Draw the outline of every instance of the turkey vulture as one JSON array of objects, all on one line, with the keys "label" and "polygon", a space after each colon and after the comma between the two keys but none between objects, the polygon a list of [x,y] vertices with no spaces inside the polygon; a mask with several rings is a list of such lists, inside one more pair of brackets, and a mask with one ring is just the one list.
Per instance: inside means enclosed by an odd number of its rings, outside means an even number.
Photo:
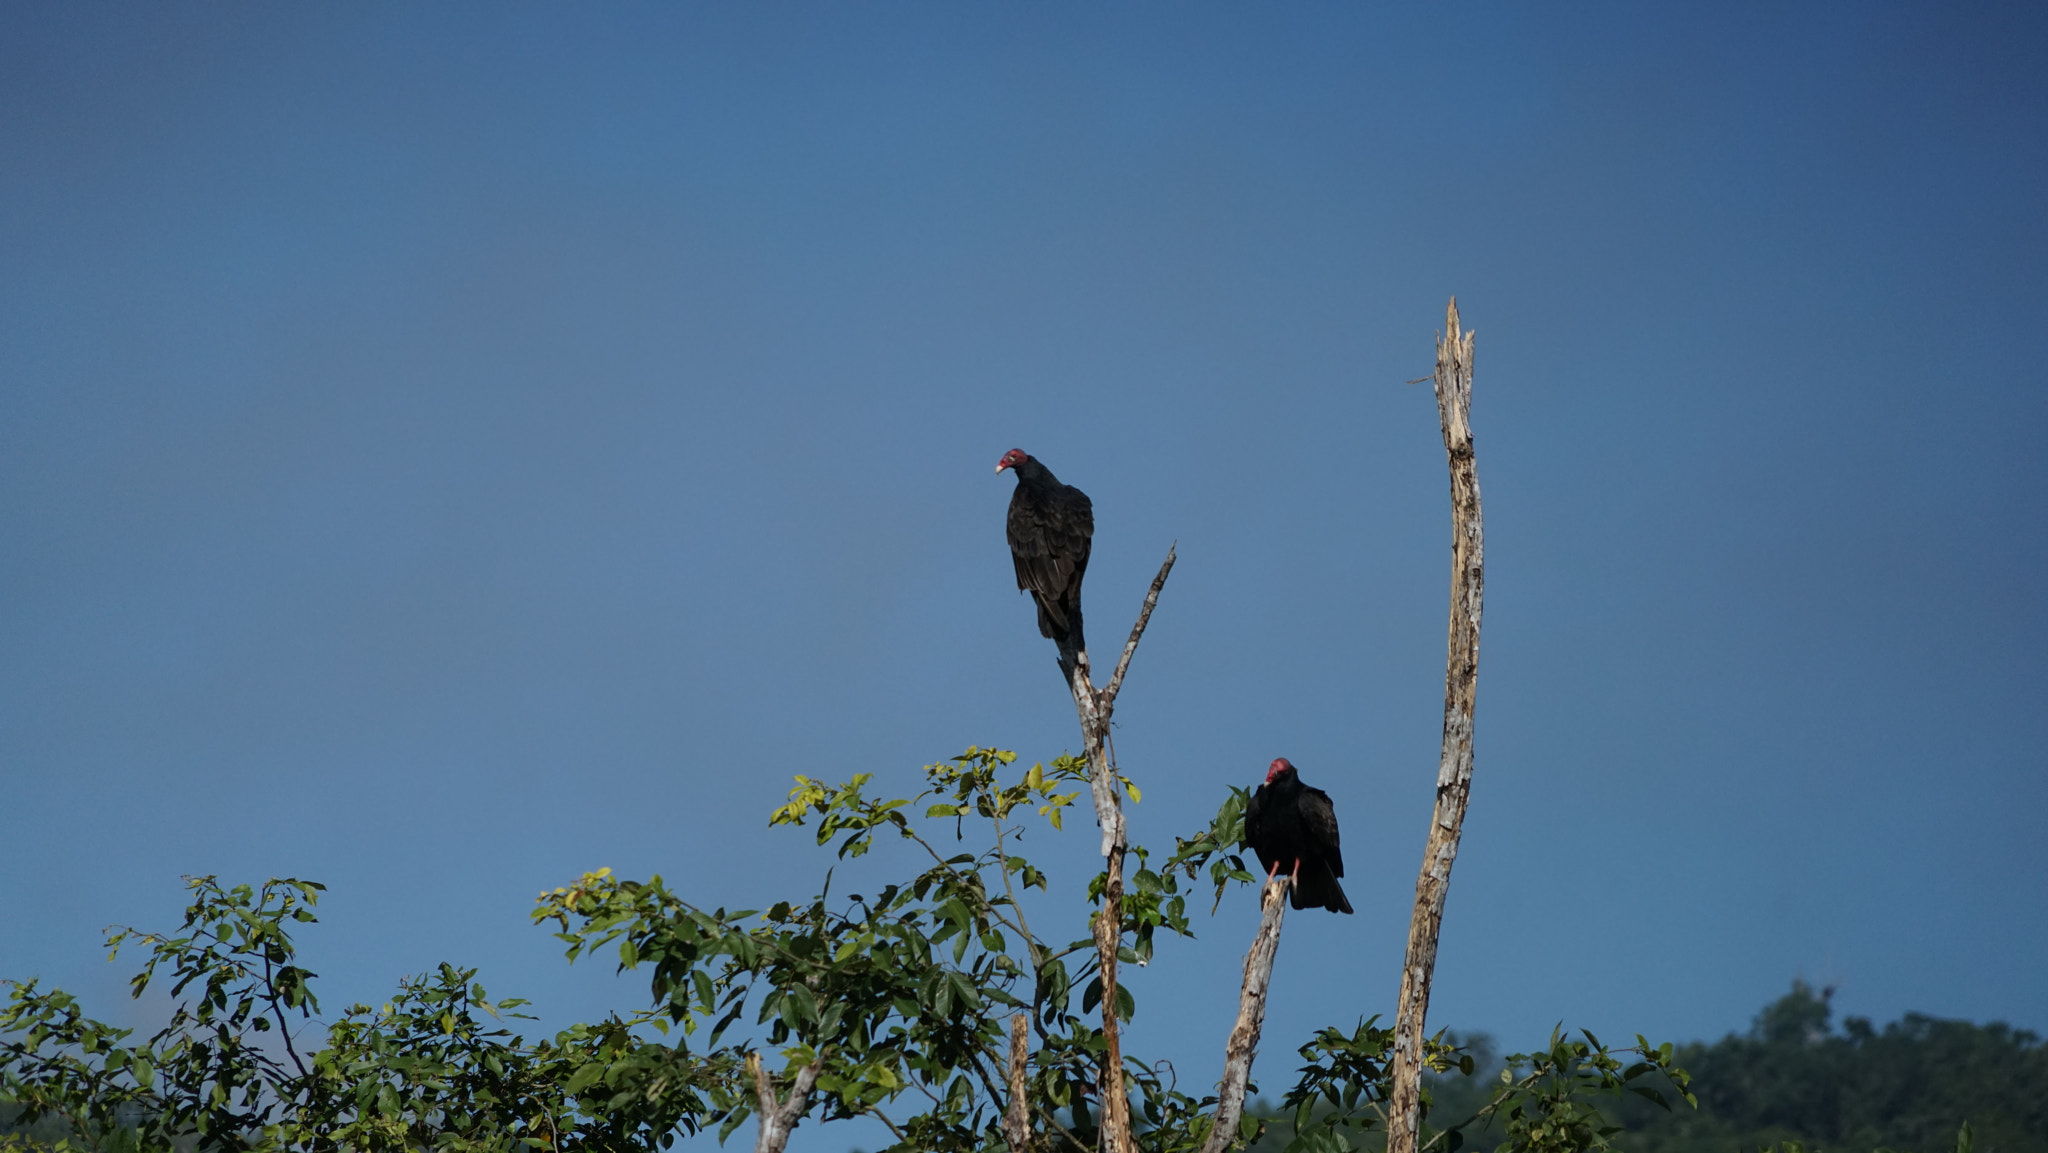
[{"label": "turkey vulture", "polygon": [[1294,876],[1290,900],[1294,909],[1318,907],[1345,914],[1354,912],[1338,880],[1343,874],[1338,827],[1331,801],[1324,791],[1302,784],[1295,768],[1285,757],[1273,760],[1265,783],[1255,791],[1245,812],[1244,846],[1251,847],[1271,877],[1284,868]]},{"label": "turkey vulture", "polygon": [[1071,677],[1076,654],[1085,649],[1080,601],[1082,582],[1089,559],[1093,529],[1092,504],[1084,492],[1060,482],[1043,464],[1017,448],[1002,456],[995,471],[1012,470],[1018,480],[1007,515],[1007,536],[1013,558],[1018,589],[1029,592],[1037,607],[1040,632],[1059,646],[1061,668]]}]

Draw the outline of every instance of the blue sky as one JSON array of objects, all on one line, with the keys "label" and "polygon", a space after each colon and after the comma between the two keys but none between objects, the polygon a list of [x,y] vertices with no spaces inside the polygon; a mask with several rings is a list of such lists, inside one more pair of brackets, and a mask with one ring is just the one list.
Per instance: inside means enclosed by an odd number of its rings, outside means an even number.
[{"label": "blue sky", "polygon": [[[2048,1028],[2047,649],[2044,585],[2048,20],[2028,5],[905,6],[11,7],[0,19],[0,850],[0,974],[63,983],[123,1020],[125,964],[105,964],[101,926],[173,924],[186,874],[313,877],[332,889],[303,945],[335,1008],[449,959],[561,1022],[636,1002],[641,983],[576,966],[524,918],[533,894],[601,864],[736,907],[813,891],[822,856],[764,821],[796,773],[914,786],[917,766],[981,742],[1045,759],[1078,743],[1051,652],[1010,579],[995,458],[1020,445],[1093,496],[1099,523],[1086,597],[1097,645],[1124,629],[1169,542],[1182,557],[1119,705],[1119,753],[1146,790],[1133,835],[1167,845],[1282,754],[1337,800],[1357,917],[1290,920],[1267,1039],[1269,1081],[1313,1027],[1390,1009],[1439,743],[1449,518],[1428,368],[1447,296],[1478,332],[1475,420],[1490,560],[1473,802],[1450,899],[1432,1020],[1532,1044],[1556,1022],[1680,1039],[1737,1030],[1796,975],[1839,986],[1838,1009],[1883,1020],[1909,1010]],[[1139,976],[1134,1046],[1213,1076],[1254,915],[1248,894]],[[1095,839],[1080,829],[1035,847],[1078,885]]]}]

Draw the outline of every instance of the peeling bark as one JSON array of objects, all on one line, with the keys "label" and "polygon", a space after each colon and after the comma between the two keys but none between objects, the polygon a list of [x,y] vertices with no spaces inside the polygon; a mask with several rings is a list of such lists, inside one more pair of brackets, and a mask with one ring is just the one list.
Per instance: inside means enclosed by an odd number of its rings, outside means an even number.
[{"label": "peeling bark", "polygon": [[771,1077],[765,1069],[757,1053],[748,1053],[745,1059],[746,1068],[754,1083],[759,1124],[755,1153],[783,1153],[791,1135],[807,1108],[810,1094],[823,1065],[823,1056],[798,1071],[786,1100],[778,1100]]},{"label": "peeling bark", "polygon": [[1101,851],[1105,859],[1106,883],[1093,929],[1103,990],[1101,1016],[1106,1050],[1097,1080],[1101,1103],[1102,1153],[1132,1153],[1136,1149],[1131,1134],[1128,1098],[1124,1089],[1119,1022],[1116,1014],[1118,955],[1127,842],[1109,736],[1114,701],[1177,555],[1172,547],[1151,586],[1106,690],[1098,692],[1091,683],[1089,661],[1085,650],[1061,665],[1070,667],[1069,686],[1076,704],[1089,771],[1091,797],[1102,836]]},{"label": "peeling bark", "polygon": [[1027,1153],[1030,1146],[1030,1105],[1027,1095],[1028,1032],[1029,1016],[1020,1012],[1011,1018],[1009,1059],[1007,1073],[1007,1086],[1010,1098],[1003,1124],[1004,1140],[1012,1153]]},{"label": "peeling bark", "polygon": [[1450,872],[1457,854],[1473,768],[1473,724],[1483,591],[1483,532],[1470,417],[1474,333],[1462,332],[1454,297],[1438,342],[1434,384],[1449,467],[1453,517],[1453,548],[1443,736],[1434,810],[1418,881],[1397,1006],[1387,1153],[1415,1153],[1419,1141],[1422,1056],[1424,1028]]},{"label": "peeling bark", "polygon": [[1245,960],[1239,1011],[1226,1045],[1226,1061],[1211,1129],[1199,1153],[1223,1153],[1236,1142],[1251,1070],[1267,1006],[1267,996],[1284,914],[1290,878],[1280,877],[1266,884],[1262,893],[1262,922]]}]

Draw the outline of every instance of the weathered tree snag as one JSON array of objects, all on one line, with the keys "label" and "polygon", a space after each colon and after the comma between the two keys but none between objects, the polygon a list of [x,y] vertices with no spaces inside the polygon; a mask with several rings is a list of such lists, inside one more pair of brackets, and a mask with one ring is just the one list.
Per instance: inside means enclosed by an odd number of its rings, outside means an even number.
[{"label": "weathered tree snag", "polygon": [[1104,1153],[1134,1153],[1130,1125],[1129,1102],[1124,1087],[1120,1040],[1120,1023],[1116,1010],[1120,935],[1120,908],[1123,891],[1122,874],[1125,846],[1119,842],[1108,859],[1108,875],[1101,909],[1097,913],[1093,936],[1098,950],[1099,976],[1104,989],[1100,1010],[1106,1046],[1099,1075],[1101,1147]]},{"label": "weathered tree snag", "polygon": [[1011,1018],[1009,1058],[1007,1072],[1008,1104],[1003,1124],[1005,1141],[1011,1153],[1028,1153],[1030,1142],[1030,1103],[1027,1096],[1028,1032],[1029,1014],[1017,1013]]},{"label": "weathered tree snag", "polygon": [[1282,876],[1265,885],[1262,896],[1262,920],[1251,949],[1246,955],[1239,1011],[1226,1046],[1226,1062],[1213,1123],[1199,1153],[1225,1153],[1236,1141],[1250,1073],[1267,1005],[1267,996],[1286,904],[1289,878]]},{"label": "weathered tree snag", "polygon": [[1098,969],[1103,988],[1101,1011],[1105,1051],[1098,1079],[1101,1108],[1102,1153],[1133,1153],[1128,1099],[1124,1090],[1117,1004],[1117,974],[1124,864],[1127,842],[1109,736],[1114,700],[1176,557],[1176,550],[1171,548],[1150,589],[1106,690],[1098,692],[1091,683],[1089,660],[1084,650],[1073,662],[1068,683],[1077,707],[1096,818],[1101,829],[1106,878],[1102,902],[1092,934],[1098,951]]},{"label": "weathered tree snag", "polygon": [[1434,810],[1418,882],[1397,1007],[1387,1153],[1417,1153],[1420,1119],[1420,1084],[1424,1027],[1450,871],[1457,853],[1473,768],[1473,722],[1483,594],[1483,533],[1470,418],[1474,333],[1462,332],[1455,297],[1448,306],[1445,329],[1438,341],[1434,384],[1449,467],[1453,517],[1453,547],[1443,736]]},{"label": "weathered tree snag", "polygon": [[1109,771],[1107,744],[1110,710],[1092,684],[1087,654],[1082,652],[1070,681],[1084,740],[1084,757],[1090,766],[1089,777],[1092,803],[1101,833],[1101,854],[1107,858],[1115,855],[1114,850],[1126,844],[1124,825],[1113,773]]},{"label": "weathered tree snag", "polygon": [[786,1100],[778,1100],[772,1082],[757,1053],[748,1053],[745,1059],[746,1068],[753,1081],[756,1093],[759,1124],[755,1153],[782,1153],[794,1129],[807,1109],[809,1096],[823,1066],[823,1056],[798,1071]]}]

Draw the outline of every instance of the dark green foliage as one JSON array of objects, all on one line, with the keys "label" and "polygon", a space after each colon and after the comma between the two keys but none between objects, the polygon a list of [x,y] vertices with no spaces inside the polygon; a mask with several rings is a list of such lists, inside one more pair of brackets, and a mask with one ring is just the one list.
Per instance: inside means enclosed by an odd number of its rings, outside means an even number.
[{"label": "dark green foliage", "polygon": [[[1671,1057],[1689,1071],[1700,1108],[1667,1110],[1636,1100],[1608,1111],[1625,1129],[1611,1138],[1626,1153],[1823,1153],[2048,1153],[2048,1057],[2034,1035],[1999,1024],[1981,1026],[1912,1014],[1879,1030],[1865,1020],[1852,1018],[1836,1033],[1826,997],[1797,981],[1789,994],[1763,1009],[1747,1035],[1678,1046]],[[1501,1076],[1490,1037],[1447,1035],[1444,1043],[1473,1057],[1473,1073],[1444,1072],[1427,1079],[1432,1115],[1449,1121],[1481,1111]],[[1507,1136],[1498,1121],[1464,1129],[1470,1146],[1489,1149]]]},{"label": "dark green foliage", "polygon": [[[1487,1037],[1468,1044],[1445,1032],[1425,1041],[1424,1153],[1455,1153],[1463,1149],[1494,1149],[1504,1153],[1569,1153],[1613,1149],[1622,1130],[1599,1106],[1631,1094],[1665,1109],[1690,1100],[1687,1071],[1674,1065],[1671,1045],[1654,1046],[1639,1036],[1635,1047],[1610,1051],[1588,1032],[1576,1040],[1555,1031],[1544,1049],[1509,1056],[1496,1063]],[[1327,1153],[1382,1149],[1394,1031],[1376,1026],[1376,1019],[1363,1022],[1350,1034],[1327,1027],[1299,1051],[1307,1061],[1297,1085],[1283,1098],[1282,1120],[1258,1149],[1263,1153]]]},{"label": "dark green foliage", "polygon": [[1680,1047],[1676,1057],[1694,1075],[1699,1111],[1668,1116],[1635,1109],[1622,1114],[1631,1132],[1620,1144],[1634,1153],[1722,1153],[1780,1142],[1801,1142],[1809,1152],[1866,1153],[1881,1147],[1906,1153],[1936,1153],[1954,1148],[1959,1128],[1968,1121],[1978,1153],[2048,1153],[2048,1051],[2034,1034],[2001,1024],[1979,1025],[1912,1014],[1878,1029],[1865,1019],[1851,1018],[1835,1031],[1827,996],[1796,980],[1789,994],[1762,1010],[1748,1034]]},{"label": "dark green foliage", "polygon": [[[1083,763],[1064,757],[1001,784],[1014,753],[973,748],[926,770],[927,790],[908,800],[868,797],[865,774],[836,787],[802,777],[770,824],[808,826],[843,859],[866,856],[878,835],[904,839],[929,857],[928,868],[864,895],[831,896],[831,872],[817,896],[760,911],[702,907],[661,880],[618,880],[602,869],[539,897],[534,920],[555,925],[571,960],[603,950],[648,979],[647,1007],[531,1042],[508,1027],[521,1001],[490,1002],[473,971],[446,965],[404,983],[388,1003],[324,1019],[290,933],[312,921],[321,886],[289,879],[227,888],[201,877],[178,935],[119,931],[110,943],[148,949],[133,991],[170,982],[172,1022],[145,1041],[86,1017],[68,993],[12,982],[0,1018],[0,1097],[39,1141],[109,1153],[210,1150],[654,1151],[701,1130],[730,1137],[757,1108],[744,1061],[764,1055],[782,1093],[796,1069],[817,1067],[810,1118],[875,1117],[896,1133],[895,1153],[1001,1151],[1009,1017],[1026,1014],[1033,1034],[1026,1083],[1037,1149],[1087,1153],[1095,1146],[1102,987],[1091,937],[1051,943],[1033,931],[1018,898],[1047,878],[1015,850],[1031,810],[1054,827],[1086,783]],[[1668,1045],[1610,1052],[1589,1035],[1508,1059],[1508,1072],[1471,1110],[1435,1136],[1430,1149],[1453,1153],[1465,1135],[1491,1125],[1504,1151],[1604,1150],[1614,1127],[1591,1102],[1655,1084],[1686,1092]],[[1390,1032],[1367,1020],[1351,1032],[1325,1028],[1303,1047],[1285,1147],[1307,1153],[1362,1147],[1383,1132]],[[1237,856],[1245,795],[1234,789],[1210,824],[1153,869],[1140,845],[1123,908],[1121,956],[1152,958],[1157,930],[1191,936],[1186,887],[1254,881]],[[1141,1149],[1190,1153],[1206,1138],[1217,1100],[1181,1091],[1170,1066],[1124,1058]],[[1426,1055],[1437,1071],[1473,1068],[1473,1056],[1438,1037]],[[984,830],[981,852],[942,852],[972,820]],[[1128,1021],[1140,1007],[1122,986],[1110,1011]],[[1248,1117],[1237,1137],[1255,1143],[1265,1123]],[[945,836],[927,836],[926,823],[946,822]]]},{"label": "dark green foliage", "polygon": [[665,1143],[729,1109],[730,1062],[644,1044],[617,1020],[567,1029],[548,1042],[528,1043],[501,1024],[523,1001],[489,1002],[473,971],[448,966],[405,982],[387,1005],[354,1005],[325,1027],[325,1045],[306,1047],[317,1008],[306,971],[296,967],[288,925],[310,923],[321,886],[289,879],[229,889],[200,877],[180,936],[119,931],[111,944],[146,944],[150,958],[132,984],[137,995],[167,971],[175,1006],[172,1022],[145,1042],[129,1044],[130,1033],[86,1018],[68,993],[12,982],[0,1023],[0,1090],[18,1108],[21,1122],[55,1121],[71,1146],[92,1149],[309,1149],[507,1151],[530,1148],[643,1149]]}]

